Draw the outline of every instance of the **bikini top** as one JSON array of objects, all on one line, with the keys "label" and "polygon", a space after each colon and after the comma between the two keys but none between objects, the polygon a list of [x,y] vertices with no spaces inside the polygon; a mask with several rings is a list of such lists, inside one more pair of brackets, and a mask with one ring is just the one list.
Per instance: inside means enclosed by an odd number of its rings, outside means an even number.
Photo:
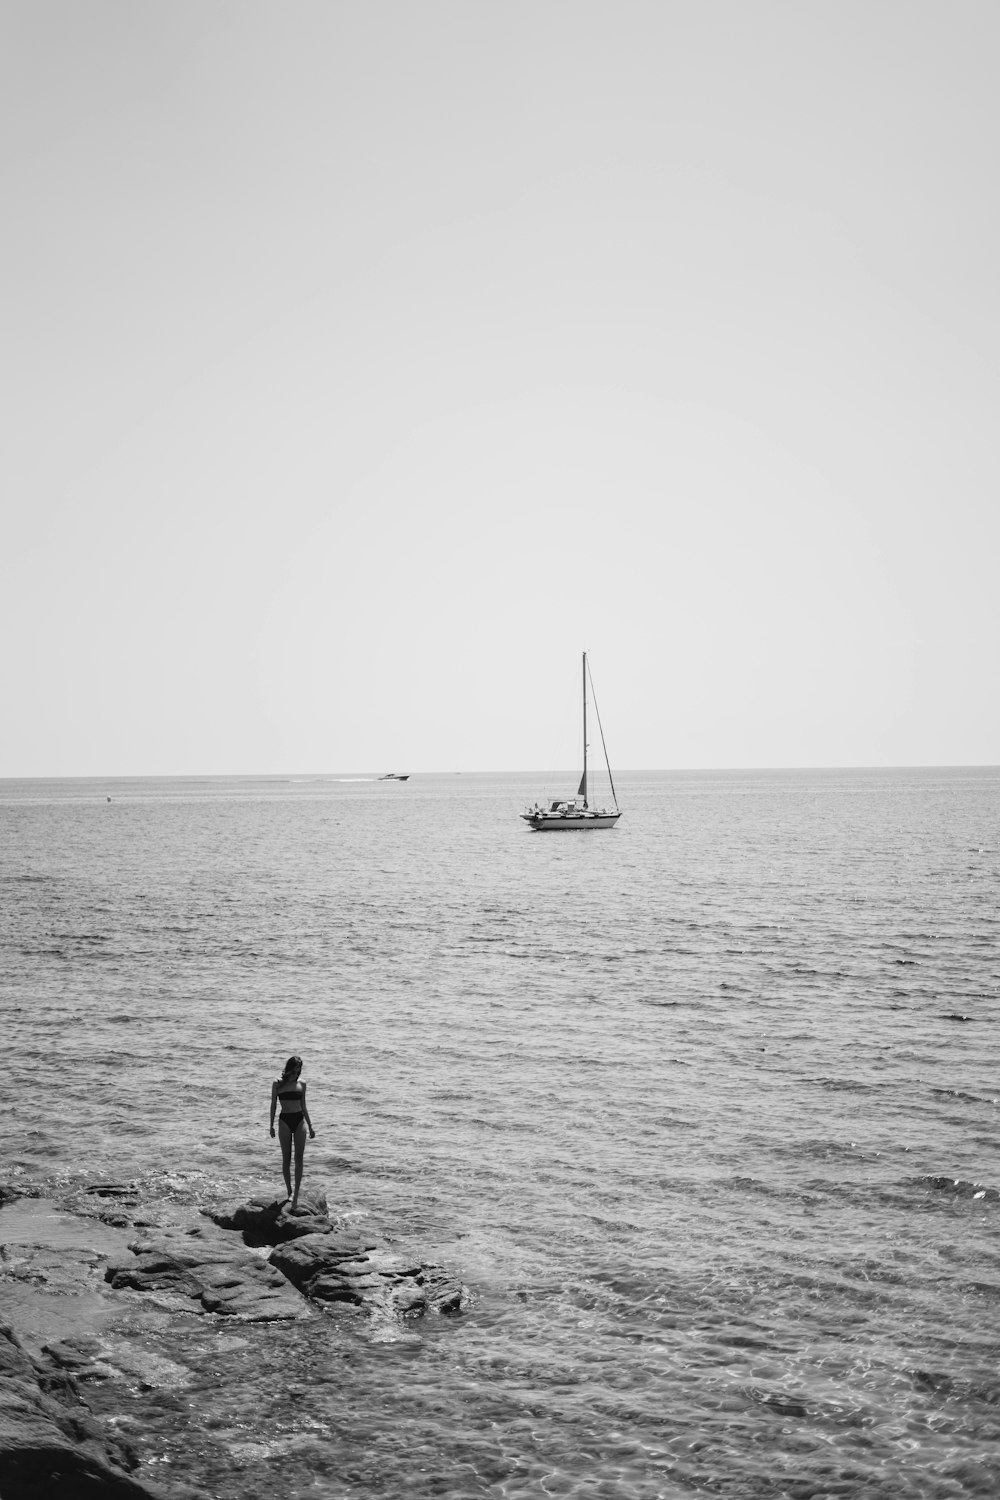
[{"label": "bikini top", "polygon": [[304,1090],[304,1086],[300,1085],[294,1089],[278,1093],[278,1099],[282,1101],[287,1100],[293,1100],[300,1101]]}]

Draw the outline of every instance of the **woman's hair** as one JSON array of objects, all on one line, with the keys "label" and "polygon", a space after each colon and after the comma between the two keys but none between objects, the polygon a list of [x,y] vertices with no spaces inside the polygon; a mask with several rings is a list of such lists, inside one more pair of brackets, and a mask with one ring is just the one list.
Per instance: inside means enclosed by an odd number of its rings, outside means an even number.
[{"label": "woman's hair", "polygon": [[294,1071],[301,1071],[303,1065],[301,1057],[294,1055],[289,1057],[284,1067],[282,1074],[282,1079],[286,1078]]}]

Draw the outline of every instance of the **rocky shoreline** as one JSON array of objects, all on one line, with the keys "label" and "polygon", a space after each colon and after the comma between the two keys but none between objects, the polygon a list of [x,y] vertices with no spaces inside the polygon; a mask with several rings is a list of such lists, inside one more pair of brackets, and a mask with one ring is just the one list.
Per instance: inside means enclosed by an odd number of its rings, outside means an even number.
[{"label": "rocky shoreline", "polygon": [[[401,1329],[415,1319],[460,1314],[465,1293],[455,1275],[331,1215],[323,1193],[302,1194],[297,1212],[278,1200],[253,1199],[233,1207],[157,1213],[128,1185],[94,1184],[64,1200],[30,1199],[0,1186],[0,1496],[5,1500],[32,1500],[42,1494],[55,1500],[182,1500],[209,1492],[212,1471],[258,1447],[265,1455],[276,1448],[273,1440],[254,1441],[252,1414],[273,1344],[259,1341],[286,1326],[314,1342],[345,1314]],[[190,1463],[178,1449],[179,1432],[186,1431]],[[41,1339],[39,1327],[56,1329],[57,1336]]]}]

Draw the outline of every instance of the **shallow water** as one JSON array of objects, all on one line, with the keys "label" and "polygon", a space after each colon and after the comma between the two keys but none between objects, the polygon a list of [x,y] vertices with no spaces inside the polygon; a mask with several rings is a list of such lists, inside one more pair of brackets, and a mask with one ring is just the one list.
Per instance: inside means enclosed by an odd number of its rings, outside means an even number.
[{"label": "shallow water", "polygon": [[302,1372],[265,1412],[235,1414],[231,1431],[191,1447],[195,1387],[164,1411],[164,1462],[193,1464],[214,1495],[262,1493],[280,1465],[286,1492],[351,1498],[380,1495],[943,1496],[995,1493],[1000,1479],[998,1065],[1000,772],[967,770],[623,776],[624,817],[613,832],[532,835],[516,814],[545,789],[533,777],[423,776],[402,784],[358,780],[0,783],[0,964],[4,1033],[18,1080],[0,1104],[0,1138],[12,1181],[48,1192],[100,1178],[134,1180],[158,1200],[210,1201],[281,1184],[266,1119],[271,1077],[292,1050],[303,1054],[316,1140],[307,1147],[307,1176],[336,1206],[459,1270],[470,1294],[463,1317],[397,1328],[359,1319],[284,1329],[191,1332],[213,1370],[253,1355]]}]

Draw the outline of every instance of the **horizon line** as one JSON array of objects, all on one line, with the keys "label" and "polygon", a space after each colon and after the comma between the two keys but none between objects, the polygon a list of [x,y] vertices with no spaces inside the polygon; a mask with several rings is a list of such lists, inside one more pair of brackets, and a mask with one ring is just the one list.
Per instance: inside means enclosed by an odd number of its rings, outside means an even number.
[{"label": "horizon line", "polygon": [[[367,769],[308,771],[303,770],[170,772],[45,773],[0,775],[0,783],[70,781],[79,782],[173,780],[178,781],[210,781],[237,780],[260,781],[367,779],[376,780],[404,776],[408,779],[420,777],[528,775],[555,776],[579,774],[579,767],[568,766],[545,769],[534,767],[510,769],[441,769],[388,773]],[[615,775],[657,774],[678,775],[711,774],[768,774],[798,772],[974,770],[1000,771],[1000,763],[972,761],[955,762],[897,762],[684,766],[640,766],[615,769]]]}]

